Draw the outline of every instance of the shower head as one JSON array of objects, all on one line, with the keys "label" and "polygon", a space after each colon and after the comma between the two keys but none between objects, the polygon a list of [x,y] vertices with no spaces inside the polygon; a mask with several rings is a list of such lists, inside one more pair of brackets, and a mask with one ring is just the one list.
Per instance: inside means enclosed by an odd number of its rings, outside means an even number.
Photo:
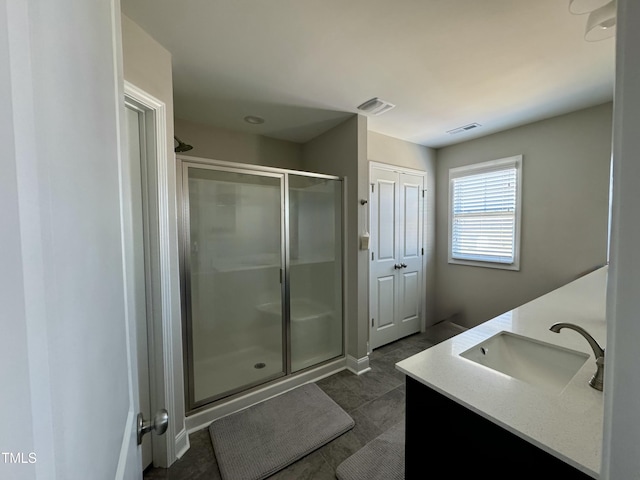
[{"label": "shower head", "polygon": [[174,136],[174,138],[178,143],[174,150],[176,153],[180,153],[189,151],[193,149],[193,146],[190,145],[183,142],[178,138]]}]

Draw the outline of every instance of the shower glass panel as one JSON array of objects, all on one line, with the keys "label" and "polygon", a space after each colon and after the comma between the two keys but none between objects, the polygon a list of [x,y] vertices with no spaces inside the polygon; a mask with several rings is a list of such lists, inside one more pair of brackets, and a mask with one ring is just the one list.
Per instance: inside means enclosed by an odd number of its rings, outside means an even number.
[{"label": "shower glass panel", "polygon": [[284,334],[281,275],[284,259],[282,220],[284,175],[270,172],[250,172],[230,168],[225,169],[185,163],[183,167],[183,188],[188,201],[185,214],[187,219],[186,286],[188,342],[189,384],[191,404],[195,407],[285,375]]},{"label": "shower glass panel", "polygon": [[291,371],[295,372],[341,355],[343,351],[342,288],[342,184],[340,180],[288,174],[289,204],[289,279],[290,307]]}]

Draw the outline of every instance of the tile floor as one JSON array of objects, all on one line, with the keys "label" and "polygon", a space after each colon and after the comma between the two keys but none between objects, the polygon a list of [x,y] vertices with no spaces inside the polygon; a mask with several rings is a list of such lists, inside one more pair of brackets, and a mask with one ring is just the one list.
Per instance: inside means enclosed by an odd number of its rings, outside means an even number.
[{"label": "tile floor", "polygon": [[[395,369],[394,364],[461,332],[463,328],[448,322],[440,322],[423,333],[416,334],[374,350],[370,357],[371,372],[358,376],[345,370],[316,382],[320,387],[354,419],[356,424],[354,428],[331,442],[270,477],[270,480],[335,480],[335,469],[340,463],[397,422],[404,420],[405,408],[405,392],[404,375]],[[190,435],[190,448],[185,455],[168,469],[150,468],[144,473],[144,480],[221,480],[208,429],[204,429]]]}]

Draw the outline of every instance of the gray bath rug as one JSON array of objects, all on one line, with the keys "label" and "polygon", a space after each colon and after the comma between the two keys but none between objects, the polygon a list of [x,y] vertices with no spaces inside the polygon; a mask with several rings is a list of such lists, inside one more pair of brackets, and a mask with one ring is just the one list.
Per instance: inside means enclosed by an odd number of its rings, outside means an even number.
[{"label": "gray bath rug", "polygon": [[405,446],[405,424],[403,420],[368,443],[362,448],[342,462],[337,468],[336,475],[339,480],[403,480],[405,472],[404,464]]},{"label": "gray bath rug", "polygon": [[311,383],[300,387],[231,415],[215,421],[209,427],[214,451],[223,480],[258,480],[263,479],[282,469],[354,427],[354,420],[315,384]]}]

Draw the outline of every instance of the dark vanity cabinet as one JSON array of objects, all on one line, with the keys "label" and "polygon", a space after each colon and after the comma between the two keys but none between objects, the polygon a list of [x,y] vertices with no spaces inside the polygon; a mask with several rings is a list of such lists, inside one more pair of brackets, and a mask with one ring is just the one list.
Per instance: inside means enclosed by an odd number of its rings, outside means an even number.
[{"label": "dark vanity cabinet", "polygon": [[485,480],[530,478],[571,480],[592,478],[579,470],[467,408],[410,377],[407,377],[405,475],[406,480],[423,480],[431,477],[426,472],[440,471],[438,478],[459,478]]}]

